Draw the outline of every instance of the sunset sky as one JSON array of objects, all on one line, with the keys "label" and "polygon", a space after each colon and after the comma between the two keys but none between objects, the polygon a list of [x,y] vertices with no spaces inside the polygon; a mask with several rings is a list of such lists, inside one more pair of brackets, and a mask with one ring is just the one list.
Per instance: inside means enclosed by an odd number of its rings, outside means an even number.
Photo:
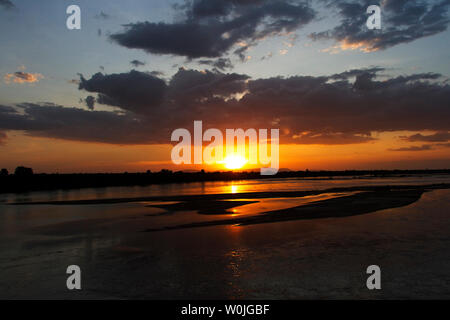
[{"label": "sunset sky", "polygon": [[[363,1],[237,0],[196,0],[192,1],[142,0],[118,1],[0,0],[0,167],[13,171],[18,164],[31,167],[37,172],[110,172],[158,170],[224,169],[223,165],[174,165],[171,161],[171,132],[178,128],[192,129],[194,120],[202,120],[205,128],[280,128],[280,167],[292,169],[397,169],[450,168],[450,61],[449,0],[422,1],[406,0]],[[373,4],[380,4],[382,12],[382,30],[368,30],[366,8]],[[68,30],[66,8],[73,3],[81,7],[81,30]]]}]

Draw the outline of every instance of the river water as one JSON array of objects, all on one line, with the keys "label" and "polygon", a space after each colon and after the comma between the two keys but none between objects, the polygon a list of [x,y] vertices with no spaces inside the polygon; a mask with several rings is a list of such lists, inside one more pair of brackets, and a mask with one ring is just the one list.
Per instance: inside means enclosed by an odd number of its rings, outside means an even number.
[{"label": "river water", "polygon": [[[9,205],[13,202],[53,200],[94,199],[170,195],[207,194],[270,191],[320,190],[336,187],[387,185],[450,183],[450,176],[414,176],[412,177],[311,179],[271,179],[225,182],[215,182],[58,191],[21,194],[5,194],[0,196],[0,298],[137,298],[170,299],[209,298],[228,299],[247,298],[251,299],[370,298],[450,298],[450,190],[436,190],[425,193],[419,201],[405,207],[389,209],[353,217],[281,222],[246,226],[219,226],[148,233],[143,231],[156,225],[187,223],[217,218],[190,211],[167,214],[160,208],[148,207],[148,202],[82,205]],[[260,214],[262,207],[271,209],[286,208],[322,198],[294,198],[290,199],[266,199],[257,204],[249,204],[236,208],[236,214]],[[383,274],[382,291],[371,291],[366,288],[366,267],[373,264],[380,265]],[[79,265],[82,271],[82,291],[69,291],[66,287],[66,267],[73,264]],[[324,198],[340,196],[342,194],[329,194]]]}]

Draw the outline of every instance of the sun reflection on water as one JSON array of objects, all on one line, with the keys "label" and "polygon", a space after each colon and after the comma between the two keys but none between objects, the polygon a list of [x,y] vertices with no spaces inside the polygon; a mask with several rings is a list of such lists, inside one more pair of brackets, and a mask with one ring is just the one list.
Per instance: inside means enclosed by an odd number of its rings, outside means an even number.
[{"label": "sun reflection on water", "polygon": [[231,192],[229,193],[238,193],[240,188],[239,189],[239,185],[231,184],[233,185],[230,185]]},{"label": "sun reflection on water", "polygon": [[249,250],[245,248],[240,248],[229,251],[226,255],[228,262],[226,266],[227,273],[229,272],[230,277],[228,282],[229,290],[229,297],[232,299],[237,299],[241,298],[244,293],[241,283],[241,279],[244,275],[245,268],[244,264],[248,258]]}]

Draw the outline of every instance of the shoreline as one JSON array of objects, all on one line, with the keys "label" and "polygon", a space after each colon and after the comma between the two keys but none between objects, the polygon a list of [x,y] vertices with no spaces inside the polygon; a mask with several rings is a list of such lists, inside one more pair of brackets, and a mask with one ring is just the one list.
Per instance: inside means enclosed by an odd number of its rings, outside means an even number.
[{"label": "shoreline", "polygon": [[39,201],[6,203],[9,205],[82,205],[105,204],[112,204],[136,202],[157,201],[204,201],[211,200],[216,201],[221,200],[246,199],[279,198],[301,197],[326,193],[347,192],[364,191],[375,192],[379,191],[400,190],[423,189],[421,190],[450,189],[450,183],[438,183],[440,184],[416,185],[394,185],[372,186],[338,187],[320,190],[300,191],[278,191],[256,192],[231,193],[211,194],[184,195],[164,196],[135,197],[119,198],[92,199],[78,200]]}]

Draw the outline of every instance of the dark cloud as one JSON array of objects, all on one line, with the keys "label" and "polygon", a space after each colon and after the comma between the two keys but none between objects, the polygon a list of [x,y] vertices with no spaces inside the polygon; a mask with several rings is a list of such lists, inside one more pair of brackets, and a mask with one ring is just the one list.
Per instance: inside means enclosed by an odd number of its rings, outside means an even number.
[{"label": "dark cloud", "polygon": [[419,146],[413,146],[405,147],[394,149],[387,149],[390,151],[426,151],[441,148],[448,148],[450,147],[450,143],[436,143],[434,144],[427,144]]},{"label": "dark cloud", "polygon": [[29,135],[64,139],[69,140],[101,142],[120,144],[125,144],[149,141],[151,140],[147,137],[155,133],[146,124],[129,114],[118,114],[114,112],[98,111],[88,111],[77,108],[69,108],[49,103],[42,104],[24,103],[19,105],[23,112],[20,114],[11,114],[5,115],[1,114],[0,119],[0,127],[9,130],[25,130]]},{"label": "dark cloud", "polygon": [[369,67],[371,68],[355,69],[354,69],[330,76],[329,78],[333,80],[346,80],[355,77],[359,77],[360,82],[362,78],[366,78],[370,80],[374,79],[377,75],[377,73],[379,73],[385,71],[385,69],[381,67]]},{"label": "dark cloud", "polygon": [[244,8],[253,5],[260,5],[264,3],[264,0],[194,0],[191,6],[187,5],[185,7],[188,11],[191,17],[197,18],[206,17],[214,17],[227,16],[232,12],[234,8]]},{"label": "dark cloud", "polygon": [[199,60],[198,62],[199,64],[208,65],[214,67],[219,70],[223,71],[227,69],[232,69],[233,67],[233,65],[230,59],[226,58],[219,58],[215,60]]},{"label": "dark cloud", "polygon": [[353,144],[364,143],[376,140],[368,134],[366,135],[347,133],[336,132],[324,133],[319,133],[315,132],[304,132],[292,135],[292,142],[296,144],[313,144],[332,145]]},{"label": "dark cloud", "polygon": [[387,0],[382,2],[381,9],[381,30],[371,30],[367,28],[366,21],[369,15],[365,13],[368,6],[376,3],[370,0],[360,1],[354,1],[350,0],[342,1],[327,1],[329,6],[337,8],[341,17],[340,24],[334,28],[326,31],[311,33],[311,38],[316,40],[325,39],[333,39],[339,42],[341,49],[359,49],[365,51],[372,51],[383,50],[404,43],[408,43],[421,38],[437,34],[446,30],[450,21],[448,11],[450,4],[450,0],[433,0],[429,1],[413,0]]},{"label": "dark cloud", "polygon": [[249,48],[249,45],[242,44],[241,47],[240,47],[233,52],[234,54],[238,56],[241,61],[244,62],[246,61],[247,56],[246,54]]},{"label": "dark cloud", "polygon": [[411,142],[445,142],[450,141],[450,132],[437,132],[437,133],[430,135],[424,135],[420,134],[420,133],[409,136],[402,136],[401,138],[404,140]]},{"label": "dark cloud", "polygon": [[146,63],[139,60],[135,60],[137,59],[133,60],[129,63],[132,65],[137,68],[138,67],[146,65],[144,64]]},{"label": "dark cloud", "polygon": [[405,147],[394,149],[387,149],[390,151],[425,151],[430,150],[432,149],[432,145],[424,145],[420,146],[415,146]]},{"label": "dark cloud", "polygon": [[[450,129],[450,86],[436,74],[427,73],[390,77],[385,74],[380,79],[380,73],[388,72],[382,68],[374,67],[366,69],[358,69],[328,76],[295,76],[287,78],[277,77],[254,80],[243,74],[223,73],[217,70],[209,71],[200,71],[181,68],[166,82],[147,73],[132,71],[128,73],[106,75],[97,73],[89,79],[81,78],[80,89],[97,94],[95,102],[120,108],[121,112],[93,111],[62,107],[49,104],[20,104],[23,111],[17,113],[13,108],[0,108],[0,130],[26,130],[29,134],[68,139],[117,143],[168,143],[172,131],[177,128],[187,128],[191,131],[194,120],[202,120],[205,128],[280,128],[281,143],[312,144],[336,144],[367,143],[377,138],[371,134],[378,132],[407,131],[418,132],[428,130],[447,133]],[[437,135],[432,138],[422,138],[432,136],[415,136],[411,139],[444,139]]]},{"label": "dark cloud", "polygon": [[80,80],[79,88],[86,91],[98,93],[97,102],[100,103],[119,107],[125,110],[132,111],[138,113],[146,113],[148,108],[153,108],[161,103],[165,94],[166,86],[164,81],[150,74],[133,70],[128,73],[105,75],[101,73],[96,73],[91,79],[87,80],[81,75]]},{"label": "dark cloud", "polygon": [[150,74],[156,77],[163,77],[165,75],[164,72],[160,71],[151,71]]},{"label": "dark cloud", "polygon": [[11,1],[7,0],[0,0],[0,8],[3,8],[9,10],[7,9],[11,9],[15,7],[15,6]]},{"label": "dark cloud", "polygon": [[[183,20],[173,23],[140,22],[127,24],[123,32],[111,35],[112,40],[125,47],[141,49],[154,54],[169,54],[183,56],[190,58],[218,58],[225,54],[236,45],[245,43],[247,47],[266,37],[293,31],[313,20],[315,13],[306,2],[292,3],[286,0],[234,1],[229,0],[210,0],[206,1],[191,1],[177,7],[182,9],[185,16]],[[235,54],[242,55],[242,48],[238,50]]]},{"label": "dark cloud", "polygon": [[170,98],[176,103],[180,105],[192,104],[196,104],[199,106],[211,103],[212,101],[217,102],[223,101],[231,95],[245,91],[246,85],[245,81],[249,79],[249,76],[233,73],[226,74],[218,71],[206,71],[188,70],[181,67],[176,74],[172,78],[169,85]]},{"label": "dark cloud", "polygon": [[105,75],[98,73],[88,80],[81,76],[80,90],[98,93],[97,102],[108,105],[120,107],[124,110],[144,114],[150,114],[154,112],[161,112],[160,108],[168,107],[169,104],[183,105],[204,102],[209,99],[214,99],[220,97],[226,97],[244,91],[246,86],[245,81],[249,79],[249,76],[232,73],[223,73],[217,70],[210,71],[208,70],[203,71],[191,70],[180,68],[176,74],[172,76],[168,84],[156,76],[161,72],[146,73],[133,70],[128,73]]},{"label": "dark cloud", "polygon": [[94,110],[95,102],[95,97],[91,96],[87,96],[84,100],[84,102],[86,105],[90,110]]},{"label": "dark cloud", "polygon": [[17,113],[17,110],[10,106],[6,106],[0,105],[0,114],[5,113]]},{"label": "dark cloud", "polygon": [[376,73],[373,68],[366,70],[355,70],[327,77],[299,77],[262,79],[249,82],[248,94],[239,102],[266,115],[273,113],[280,121],[280,125],[291,129],[292,134],[302,131],[318,133],[325,131],[335,133],[341,132],[365,135],[375,131],[379,132],[401,130],[448,130],[449,126],[442,118],[450,115],[450,110],[446,107],[450,102],[450,87],[444,82],[436,82],[437,74],[420,74],[395,77],[380,81],[376,77]]}]

